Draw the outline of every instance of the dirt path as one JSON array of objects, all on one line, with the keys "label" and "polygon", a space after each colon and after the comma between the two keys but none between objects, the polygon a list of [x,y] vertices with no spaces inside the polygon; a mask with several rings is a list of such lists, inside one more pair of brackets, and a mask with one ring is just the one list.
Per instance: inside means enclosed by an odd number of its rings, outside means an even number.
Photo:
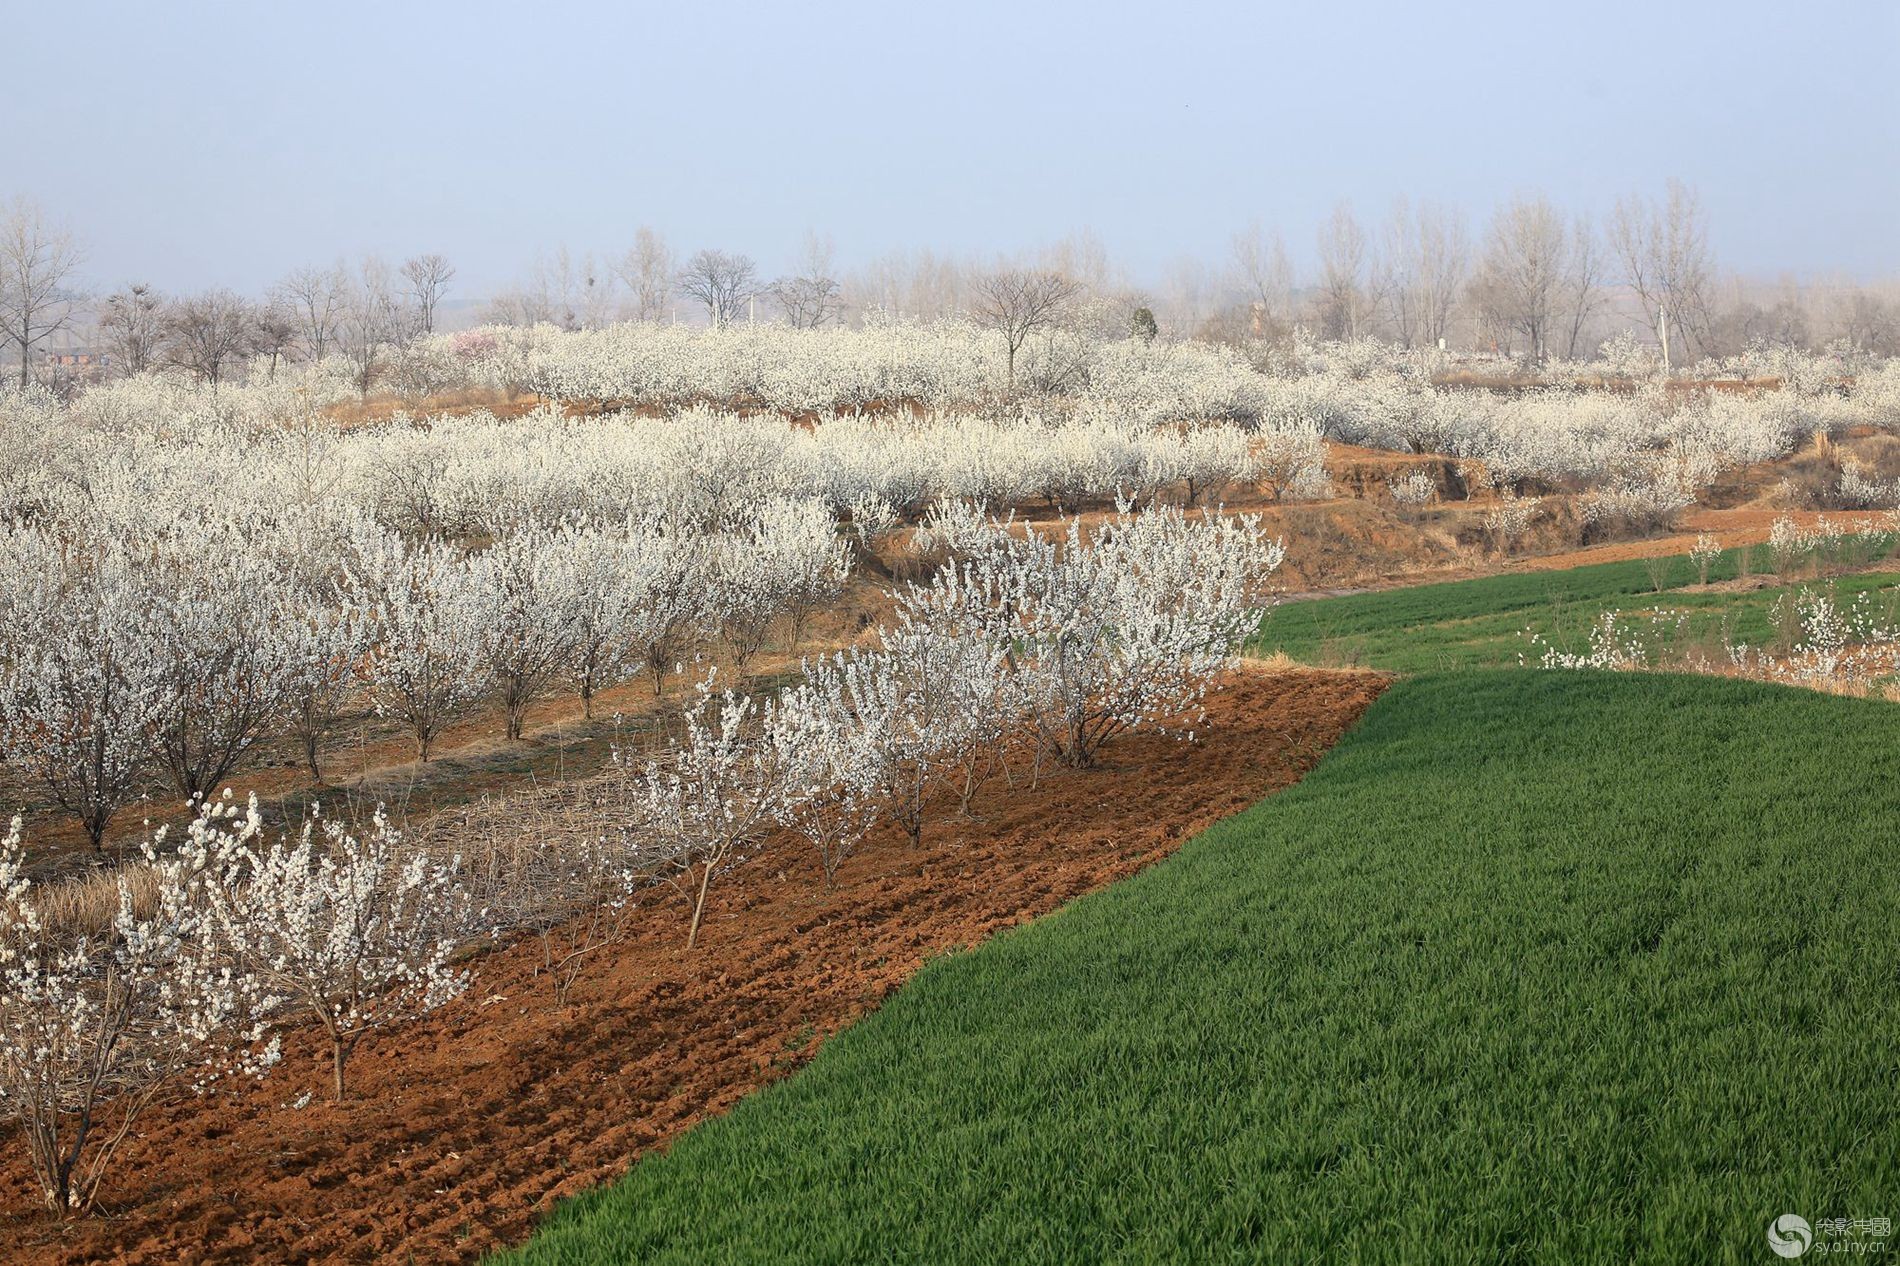
[{"label": "dirt path", "polygon": [[0,1172],[0,1258],[10,1262],[464,1261],[523,1239],[556,1199],[612,1179],[633,1159],[808,1060],[822,1040],[876,1005],[931,956],[973,943],[1155,862],[1210,823],[1299,778],[1376,697],[1388,679],[1370,673],[1240,671],[1212,701],[1197,743],[1139,734],[1110,745],[1102,769],[1046,774],[1037,792],[995,784],[979,795],[972,821],[941,804],[915,853],[886,831],[841,871],[836,891],[826,894],[809,851],[781,838],[715,888],[700,952],[684,953],[685,903],[661,888],[640,913],[633,938],[597,961],[560,1009],[530,941],[479,957],[469,994],[433,1018],[366,1041],[350,1065],[355,1101],[336,1107],[321,1099],[323,1076],[311,1034],[292,1034],[284,1066],[262,1085],[214,1099],[175,1098],[144,1116],[104,1194],[106,1217],[49,1223],[11,1141]]},{"label": "dirt path", "polygon": [[1888,517],[1872,511],[1815,511],[1743,506],[1726,509],[1692,507],[1682,515],[1681,530],[1668,536],[1619,542],[1525,560],[1501,570],[1547,570],[1687,553],[1700,533],[1710,535],[1724,548],[1765,543],[1769,539],[1775,520],[1786,517],[1802,528],[1812,528],[1822,518],[1850,530],[1888,527]]},{"label": "dirt path", "polygon": [[[1484,567],[1447,567],[1391,573],[1357,585],[1307,589],[1277,595],[1277,602],[1290,603],[1514,573],[1548,571],[1688,553],[1699,534],[1708,534],[1724,548],[1766,543],[1776,520],[1785,516],[1802,528],[1812,528],[1823,518],[1848,530],[1892,529],[1885,516],[1872,512],[1784,510],[1749,506],[1726,509],[1693,508],[1683,515],[1682,530],[1666,536],[1615,542],[1546,554],[1492,561]],[[1766,567],[1768,560],[1762,556],[1756,566]]]}]

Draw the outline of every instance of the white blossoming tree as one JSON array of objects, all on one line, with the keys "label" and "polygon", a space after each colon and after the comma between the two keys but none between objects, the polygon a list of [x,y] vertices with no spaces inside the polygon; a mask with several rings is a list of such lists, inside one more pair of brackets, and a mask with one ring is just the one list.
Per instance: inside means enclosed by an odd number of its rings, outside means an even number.
[{"label": "white blossoming tree", "polygon": [[1070,519],[1061,543],[1036,533],[1011,534],[998,527],[988,547],[899,596],[899,618],[906,626],[979,628],[999,649],[1040,742],[1071,766],[1091,765],[1101,745],[1126,728],[1165,727],[1196,715],[1208,686],[1264,616],[1267,580],[1284,559],[1284,544],[1266,536],[1257,518],[1212,512],[1191,519],[1177,508],[1152,507],[1140,513],[1124,509],[1085,539],[1080,519]]},{"label": "white blossoming tree", "polygon": [[682,741],[666,759],[648,762],[641,779],[641,829],[653,860],[680,876],[693,904],[686,948],[695,949],[712,881],[746,859],[749,851],[789,810],[801,790],[794,777],[796,769],[784,748],[765,739],[772,726],[771,706],[732,692],[714,693],[710,677],[699,685],[696,699],[681,713]]},{"label": "white blossoming tree", "polygon": [[191,846],[161,859],[155,839],[146,842],[143,865],[118,872],[107,885],[104,906],[70,903],[64,925],[42,911],[42,893],[24,877],[20,825],[17,818],[0,845],[0,1112],[17,1122],[47,1205],[58,1213],[92,1205],[121,1145],[156,1092],[179,1076],[196,1071],[200,1087],[233,1066],[258,1074],[276,1061],[275,1045],[258,1045],[264,996],[214,947],[205,921],[206,857]]},{"label": "white blossoming tree", "polygon": [[464,991],[469,977],[449,962],[476,924],[472,904],[460,881],[460,858],[438,859],[405,847],[379,808],[367,833],[353,834],[339,821],[308,822],[300,832],[267,841],[254,796],[242,816],[210,820],[205,844],[217,881],[209,888],[206,918],[219,952],[273,1001],[268,1013],[277,1023],[301,1017],[320,1025],[330,1046],[332,1095],[339,1102],[347,1096],[346,1063],[365,1034],[436,1009]]},{"label": "white blossoming tree", "polygon": [[282,635],[301,604],[264,563],[227,532],[214,531],[168,544],[154,568],[149,615],[164,655],[159,712],[152,729],[155,751],[176,792],[189,803],[209,796],[257,743],[289,717],[299,675],[292,644]]},{"label": "white blossoming tree", "polygon": [[0,539],[7,637],[0,644],[0,748],[9,763],[81,823],[95,852],[102,851],[104,834],[115,812],[140,794],[151,765],[153,731],[164,717],[170,644],[153,616],[149,590],[125,551],[81,543],[63,544],[38,531],[22,530]]},{"label": "white blossoming tree", "polygon": [[468,585],[469,573],[451,548],[431,541],[408,546],[392,540],[366,556],[351,580],[351,591],[370,613],[371,631],[360,667],[377,711],[400,718],[414,735],[419,760],[428,761],[435,736],[459,711],[488,693],[489,680],[484,671],[485,622],[491,617],[492,604],[480,590]]},{"label": "white blossoming tree", "polygon": [[455,579],[465,606],[480,608],[469,616],[467,626],[476,657],[494,683],[504,709],[505,737],[516,741],[522,737],[527,708],[542,696],[572,661],[581,629],[580,592],[568,582],[568,574],[551,563],[561,540],[557,534],[530,524],[503,535],[485,550],[469,559]]},{"label": "white blossoming tree", "polygon": [[778,692],[769,739],[790,771],[789,823],[814,847],[827,890],[834,885],[839,868],[857,848],[882,814],[885,799],[881,785],[882,764],[877,733],[861,723],[844,688],[843,675],[830,665],[808,665],[804,679]]}]

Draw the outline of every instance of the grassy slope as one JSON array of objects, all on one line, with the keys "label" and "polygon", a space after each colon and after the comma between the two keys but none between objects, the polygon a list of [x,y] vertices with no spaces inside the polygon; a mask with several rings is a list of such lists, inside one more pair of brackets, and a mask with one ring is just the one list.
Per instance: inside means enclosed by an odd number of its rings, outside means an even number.
[{"label": "grassy slope", "polygon": [[1305,782],[1204,833],[1169,862],[1029,927],[932,966],[877,1013],[828,1045],[808,1069],[638,1165],[625,1182],[562,1207],[520,1257],[530,1262],[1250,1260],[1268,1254],[1337,1260],[1766,1261],[1763,1228],[1774,1215],[1865,1216],[1887,1213],[1900,1186],[1900,1098],[1892,1093],[1900,1019],[1900,879],[1894,861],[1900,787],[1890,774],[1900,715],[1893,707],[1720,679],[1509,672],[1420,677],[1395,686]]},{"label": "grassy slope", "polygon": [[[1281,651],[1304,663],[1354,662],[1397,671],[1515,665],[1521,653],[1534,662],[1542,652],[1524,634],[1531,626],[1566,650],[1586,651],[1589,626],[1603,610],[1643,611],[1659,605],[1691,614],[1691,637],[1707,635],[1713,654],[1720,659],[1720,621],[1731,618],[1733,638],[1751,645],[1764,645],[1774,636],[1770,612],[1781,588],[1744,593],[1671,590],[1658,594],[1641,560],[1561,570],[1528,572],[1293,603],[1274,610],[1252,648],[1261,653]],[[1860,592],[1892,586],[1894,574],[1867,574],[1807,584],[1833,590],[1846,602]],[[1677,557],[1663,583],[1681,587],[1696,579],[1687,557]],[[1710,571],[1711,582],[1734,578],[1737,558],[1729,551]]]}]

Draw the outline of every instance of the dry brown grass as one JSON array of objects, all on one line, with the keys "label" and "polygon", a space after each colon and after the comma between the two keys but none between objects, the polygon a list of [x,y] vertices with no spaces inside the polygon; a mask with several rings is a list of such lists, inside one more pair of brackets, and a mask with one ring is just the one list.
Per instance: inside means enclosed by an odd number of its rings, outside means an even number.
[{"label": "dry brown grass", "polygon": [[439,415],[458,415],[484,411],[503,417],[516,417],[529,412],[542,403],[541,398],[532,394],[481,388],[469,388],[415,399],[377,394],[363,400],[343,402],[329,407],[324,413],[343,430],[382,422],[398,414],[416,416]]},{"label": "dry brown grass", "polygon": [[536,880],[548,855],[574,852],[581,846],[624,832],[641,820],[627,767],[611,766],[597,774],[559,784],[486,796],[468,804],[436,813],[409,828],[408,842],[434,857],[456,857],[478,903],[528,914],[539,904],[562,902],[561,894],[541,890]]},{"label": "dry brown grass", "polygon": [[55,940],[100,933],[110,927],[121,906],[121,885],[130,896],[134,915],[148,915],[157,907],[158,879],[152,867],[141,858],[117,865],[97,867],[77,874],[60,877],[35,887],[29,894],[47,937]]}]

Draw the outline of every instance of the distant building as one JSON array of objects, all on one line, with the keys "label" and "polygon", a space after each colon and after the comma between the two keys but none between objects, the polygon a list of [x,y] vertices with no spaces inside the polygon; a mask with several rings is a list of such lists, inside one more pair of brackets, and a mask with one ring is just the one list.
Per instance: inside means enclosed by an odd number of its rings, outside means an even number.
[{"label": "distant building", "polygon": [[90,350],[60,350],[43,353],[44,363],[67,372],[82,372],[105,367],[108,358],[102,353],[97,353]]},{"label": "distant building", "polygon": [[38,362],[57,377],[64,378],[87,376],[103,372],[109,366],[109,358],[105,352],[84,341],[83,336],[91,331],[61,330],[36,349]]}]

